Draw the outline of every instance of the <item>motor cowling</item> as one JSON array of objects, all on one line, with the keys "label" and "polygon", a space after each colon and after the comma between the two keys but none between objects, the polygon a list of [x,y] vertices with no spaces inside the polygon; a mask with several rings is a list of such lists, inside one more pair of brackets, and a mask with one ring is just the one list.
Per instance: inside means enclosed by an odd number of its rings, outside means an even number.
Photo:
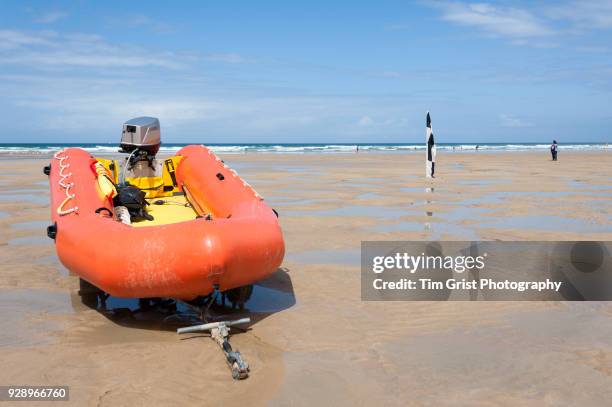
[{"label": "motor cowling", "polygon": [[161,142],[160,124],[158,119],[153,117],[138,117],[128,121],[123,124],[122,135],[120,144],[121,152],[127,153],[131,153],[136,149],[151,156],[155,156],[160,148]]}]

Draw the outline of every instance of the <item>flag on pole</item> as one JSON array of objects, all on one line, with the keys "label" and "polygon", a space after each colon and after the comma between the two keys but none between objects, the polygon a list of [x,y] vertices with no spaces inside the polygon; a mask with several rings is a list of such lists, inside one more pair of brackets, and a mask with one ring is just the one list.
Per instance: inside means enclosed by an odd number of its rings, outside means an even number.
[{"label": "flag on pole", "polygon": [[435,168],[436,148],[434,140],[434,136],[432,131],[431,120],[429,112],[427,112],[426,125],[426,148],[427,152],[426,171],[426,178],[433,178],[434,176]]}]

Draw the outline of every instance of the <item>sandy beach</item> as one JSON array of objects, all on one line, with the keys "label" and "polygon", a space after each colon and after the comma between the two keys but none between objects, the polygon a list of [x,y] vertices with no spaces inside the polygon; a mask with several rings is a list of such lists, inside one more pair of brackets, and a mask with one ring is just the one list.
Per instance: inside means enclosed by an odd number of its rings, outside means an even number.
[{"label": "sandy beach", "polygon": [[45,236],[50,217],[47,177],[41,172],[49,157],[0,156],[0,305],[3,313],[0,322],[0,384],[70,385],[70,405],[129,406],[150,405],[373,405],[605,405],[612,397],[612,305],[604,302],[408,302],[364,303],[360,297],[360,241],[369,240],[612,240],[612,155],[610,151],[560,152],[559,161],[553,163],[546,152],[472,152],[438,154],[436,180],[426,180],[422,153],[275,154],[228,154],[221,157],[258,191],[279,213],[287,248],[283,266],[273,277],[257,285],[247,312],[255,321],[247,332],[234,334],[232,341],[250,363],[252,374],[247,381],[233,382],[221,353],[209,339],[199,335],[182,338],[175,333],[176,321],[163,312],[152,311],[134,320],[119,310],[135,302],[113,299],[107,312],[85,308],[76,293],[79,281],[58,262],[52,241]]}]

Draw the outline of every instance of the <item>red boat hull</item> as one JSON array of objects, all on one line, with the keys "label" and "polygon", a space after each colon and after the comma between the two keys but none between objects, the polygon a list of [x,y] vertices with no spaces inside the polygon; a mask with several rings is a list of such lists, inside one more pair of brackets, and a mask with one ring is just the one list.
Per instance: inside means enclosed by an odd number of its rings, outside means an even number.
[{"label": "red boat hull", "polygon": [[[91,169],[95,160],[89,153],[77,148],[70,148],[58,153],[51,163],[50,180],[52,218],[56,225],[56,249],[61,262],[73,273],[113,296],[138,298],[161,297],[188,299],[211,293],[216,284],[221,291],[251,284],[265,278],[277,270],[284,258],[284,242],[277,216],[258,194],[232,170],[227,167],[209,150],[202,146],[187,146],[176,154],[183,157],[175,171],[179,186],[186,185],[193,198],[213,211],[213,220],[202,218],[172,224],[143,227],[126,225],[108,216],[109,212],[99,208],[113,209],[111,201],[101,198],[96,173]],[[67,194],[65,186],[70,186]]]}]

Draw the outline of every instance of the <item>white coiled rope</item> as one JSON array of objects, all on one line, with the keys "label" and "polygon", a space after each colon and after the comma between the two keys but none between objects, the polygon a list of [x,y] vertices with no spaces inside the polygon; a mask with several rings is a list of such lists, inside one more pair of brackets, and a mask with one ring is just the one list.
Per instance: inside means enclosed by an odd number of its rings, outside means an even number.
[{"label": "white coiled rope", "polygon": [[63,209],[69,200],[74,200],[75,194],[70,192],[71,188],[75,186],[74,182],[67,182],[68,178],[72,177],[72,172],[64,173],[70,167],[70,163],[67,162],[69,156],[65,155],[61,156],[64,152],[62,149],[54,154],[54,158],[58,160],[59,166],[59,172],[60,179],[58,183],[65,191],[66,197],[58,207],[56,212],[61,216],[63,216],[78,211],[78,206],[74,206],[68,209]]}]

